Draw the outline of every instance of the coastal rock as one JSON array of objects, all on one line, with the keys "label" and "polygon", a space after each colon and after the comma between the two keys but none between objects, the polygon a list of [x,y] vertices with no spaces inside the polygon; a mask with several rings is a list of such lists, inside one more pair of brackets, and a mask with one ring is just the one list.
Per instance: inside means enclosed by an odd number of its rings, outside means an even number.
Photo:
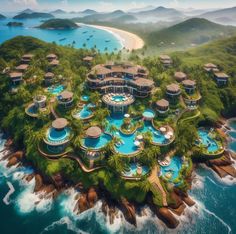
[{"label": "coastal rock", "polygon": [[43,180],[41,176],[42,175],[36,174],[35,177],[35,185],[34,192],[39,192],[43,186]]},{"label": "coastal rock", "polygon": [[184,202],[185,203],[189,206],[191,207],[191,206],[195,205],[195,201],[194,201],[189,197],[187,193],[182,191],[177,188],[174,188],[174,191],[176,194],[177,195],[181,198]]},{"label": "coastal rock", "polygon": [[24,153],[23,151],[18,151],[14,153],[13,153],[11,157],[14,157],[18,159],[19,161],[23,159]]},{"label": "coastal rock", "polygon": [[174,216],[168,209],[168,208],[163,207],[156,210],[158,211],[156,213],[159,219],[160,218],[167,226],[167,227],[172,229],[176,228],[179,224],[179,222]]},{"label": "coastal rock", "polygon": [[7,167],[10,167],[15,165],[19,163],[18,159],[15,157],[11,157],[8,162],[7,165]]},{"label": "coastal rock", "polygon": [[28,175],[25,177],[25,179],[28,183],[29,182],[34,178],[35,174],[33,173]]},{"label": "coastal rock", "polygon": [[178,196],[174,191],[171,193],[171,197],[174,202],[175,203],[169,204],[169,208],[176,214],[180,216],[184,211],[186,207],[182,200],[180,196]]},{"label": "coastal rock", "polygon": [[95,188],[90,188],[87,195],[87,199],[89,207],[92,208],[94,206],[98,199],[98,196],[96,191]]},{"label": "coastal rock", "polygon": [[120,203],[122,212],[123,212],[125,219],[130,223],[136,226],[137,224],[136,217],[136,213],[134,205],[132,205],[129,201],[124,198],[123,198]]},{"label": "coastal rock", "polygon": [[196,204],[196,202],[192,200],[188,195],[187,197],[185,196],[181,198],[183,199],[183,201],[190,207]]},{"label": "coastal rock", "polygon": [[5,144],[5,147],[11,147],[13,144],[13,139],[8,139]]},{"label": "coastal rock", "polygon": [[81,195],[78,201],[77,207],[78,207],[80,213],[81,213],[85,211],[89,208],[87,200],[87,198],[86,194],[82,194],[84,195]]}]

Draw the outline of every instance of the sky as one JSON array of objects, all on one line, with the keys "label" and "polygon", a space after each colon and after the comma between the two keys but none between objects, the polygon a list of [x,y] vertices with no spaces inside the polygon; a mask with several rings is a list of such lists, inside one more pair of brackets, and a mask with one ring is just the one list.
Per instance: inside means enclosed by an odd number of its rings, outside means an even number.
[{"label": "sky", "polygon": [[103,12],[108,11],[117,10],[115,9],[127,10],[135,8],[142,8],[150,5],[155,6],[160,6],[176,8],[187,8],[206,9],[225,8],[229,7],[236,6],[236,0],[0,0],[0,11],[2,12],[6,11],[7,12],[22,10],[28,8],[36,10],[50,10],[61,9],[71,11],[78,11],[83,10],[88,8]]}]

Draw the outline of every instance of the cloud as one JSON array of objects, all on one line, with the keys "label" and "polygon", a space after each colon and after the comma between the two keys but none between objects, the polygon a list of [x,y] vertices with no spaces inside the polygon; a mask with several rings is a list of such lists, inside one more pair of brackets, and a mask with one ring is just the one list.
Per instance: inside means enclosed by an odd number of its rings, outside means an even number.
[{"label": "cloud", "polygon": [[33,7],[38,6],[38,4],[37,0],[13,0],[13,3],[19,6],[28,6],[26,7],[30,6]]}]

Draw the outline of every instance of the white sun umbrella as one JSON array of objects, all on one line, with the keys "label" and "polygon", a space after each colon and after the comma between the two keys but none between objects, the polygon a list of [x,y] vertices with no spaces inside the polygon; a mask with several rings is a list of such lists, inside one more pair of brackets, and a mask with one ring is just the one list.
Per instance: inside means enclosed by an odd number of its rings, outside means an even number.
[{"label": "white sun umbrella", "polygon": [[161,132],[165,132],[166,130],[166,128],[165,127],[161,127],[160,130]]},{"label": "white sun umbrella", "polygon": [[171,137],[169,136],[171,135],[166,134],[165,137],[168,141]]},{"label": "white sun umbrella", "polygon": [[168,132],[167,134],[172,137],[173,136],[173,132]]},{"label": "white sun umbrella", "polygon": [[124,116],[125,118],[129,118],[131,116],[129,114],[125,114]]},{"label": "white sun umbrella", "polygon": [[139,141],[135,141],[134,144],[136,146],[140,146],[140,142]]},{"label": "white sun umbrella", "polygon": [[142,135],[138,135],[137,138],[138,140],[142,140],[143,138],[143,136]]}]

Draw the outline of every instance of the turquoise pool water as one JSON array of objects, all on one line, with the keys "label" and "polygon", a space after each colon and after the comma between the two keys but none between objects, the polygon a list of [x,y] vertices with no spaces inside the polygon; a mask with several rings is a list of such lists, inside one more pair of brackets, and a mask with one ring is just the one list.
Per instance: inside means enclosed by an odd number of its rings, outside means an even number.
[{"label": "turquoise pool water", "polygon": [[112,140],[112,137],[110,135],[103,133],[102,133],[100,137],[95,139],[93,138],[86,138],[82,139],[82,145],[87,148],[96,150],[100,149],[106,145],[106,144]]},{"label": "turquoise pool water", "polygon": [[86,105],[81,109],[83,110],[80,110],[76,113],[74,115],[75,118],[82,119],[86,119],[90,117],[91,117],[93,112],[88,108],[88,105]]},{"label": "turquoise pool water", "polygon": [[232,122],[231,120],[229,125],[232,129],[236,130],[236,120],[233,120]]},{"label": "turquoise pool water", "polygon": [[81,100],[86,102],[89,101],[90,98],[88,97],[90,96],[84,95],[82,97],[81,95]]},{"label": "turquoise pool water", "polygon": [[121,102],[125,100],[125,96],[121,95],[116,95],[112,97],[112,100],[116,102]]},{"label": "turquoise pool water", "polygon": [[208,152],[211,153],[212,153],[218,150],[219,148],[219,147],[216,141],[209,136],[209,131],[205,130],[198,130],[198,134],[201,140],[201,143],[206,147],[207,147]]},{"label": "turquoise pool water", "polygon": [[38,113],[38,109],[35,105],[31,105],[27,110],[28,113],[33,114],[37,114]]},{"label": "turquoise pool water", "polygon": [[[129,171],[126,171],[122,174],[125,176],[129,177],[133,177],[137,176],[137,171],[138,165],[135,163],[131,163],[130,166]],[[141,166],[142,168],[142,175],[146,175],[149,171],[147,166]]]},{"label": "turquoise pool water", "polygon": [[68,137],[69,137],[70,133],[69,129],[67,128],[64,129],[59,131],[53,128],[50,128],[47,135],[47,140],[50,142],[56,143],[65,141]]},{"label": "turquoise pool water", "polygon": [[168,180],[173,181],[179,176],[179,173],[181,169],[182,165],[182,161],[180,157],[176,156],[174,156],[171,160],[171,162],[169,166],[161,166],[161,175],[164,176],[169,173],[170,173],[171,176],[172,177]]},{"label": "turquoise pool water", "polygon": [[59,85],[55,86],[48,87],[47,91],[48,89],[48,93],[49,92],[54,95],[58,95],[66,88],[62,85]]},{"label": "turquoise pool water", "polygon": [[[117,145],[116,148],[117,152],[121,153],[126,155],[134,153],[138,150],[138,148],[134,143],[136,134],[141,133],[145,133],[149,131],[152,133],[152,137],[153,143],[158,144],[163,144],[167,143],[167,140],[166,140],[164,135],[159,131],[158,131],[153,127],[151,122],[149,121],[144,121],[144,127],[133,134],[129,135],[124,134],[119,131],[117,131],[114,135],[121,139],[121,144]],[[118,115],[114,114],[107,118],[107,119],[109,123],[109,126],[113,125],[117,127],[117,129],[120,129],[123,123],[124,117],[124,115]],[[108,127],[107,132],[109,128],[110,127]]]},{"label": "turquoise pool water", "polygon": [[234,141],[229,144],[229,149],[230,149],[236,153],[236,141]]},{"label": "turquoise pool water", "polygon": [[155,117],[155,112],[153,110],[149,109],[145,110],[143,113],[143,117],[145,118],[149,118],[150,119]]}]

